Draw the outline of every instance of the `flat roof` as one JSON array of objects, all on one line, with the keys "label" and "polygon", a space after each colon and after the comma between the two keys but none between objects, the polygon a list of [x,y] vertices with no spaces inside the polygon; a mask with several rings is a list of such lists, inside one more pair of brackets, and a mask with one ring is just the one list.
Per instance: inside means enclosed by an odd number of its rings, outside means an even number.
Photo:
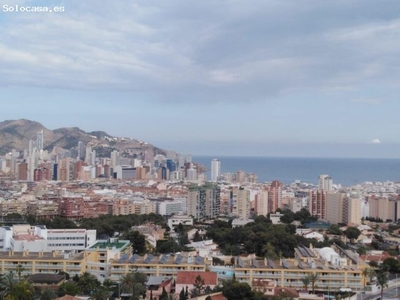
[{"label": "flat roof", "polygon": [[102,242],[97,242],[88,249],[98,249],[96,248],[104,249],[104,251],[107,247],[110,249],[114,248],[115,247],[117,249],[122,249],[126,247],[129,243],[129,241],[120,241],[112,242],[100,241]]}]

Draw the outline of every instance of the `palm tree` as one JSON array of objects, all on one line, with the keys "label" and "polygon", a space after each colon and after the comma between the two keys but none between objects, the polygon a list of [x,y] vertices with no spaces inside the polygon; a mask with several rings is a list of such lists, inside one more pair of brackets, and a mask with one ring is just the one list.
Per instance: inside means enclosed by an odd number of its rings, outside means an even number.
[{"label": "palm tree", "polygon": [[372,269],[368,268],[364,268],[362,271],[363,281],[363,286],[365,291],[365,287],[367,282],[367,277],[370,276],[370,272],[372,272]]},{"label": "palm tree", "polygon": [[380,271],[376,276],[377,285],[381,288],[381,298],[379,299],[383,299],[383,291],[385,287],[388,287],[388,276],[387,272],[383,271]]},{"label": "palm tree", "polygon": [[301,283],[302,281],[305,290],[308,290],[308,287],[311,282],[310,278],[307,274],[307,276],[301,278]]},{"label": "palm tree", "polygon": [[87,295],[91,295],[95,290],[99,288],[101,284],[99,280],[94,275],[87,272],[85,272],[79,276],[79,280],[77,284],[81,289],[83,293]]},{"label": "palm tree", "polygon": [[147,282],[147,276],[143,273],[134,271],[129,273],[128,273],[124,276],[121,278],[120,285],[121,292],[126,293],[132,294],[132,298],[130,299],[137,299],[146,292],[146,287],[145,283]]},{"label": "palm tree", "polygon": [[0,279],[0,295],[1,299],[5,299],[6,296],[14,290],[15,283],[14,274],[11,272],[1,277],[1,281]]},{"label": "palm tree", "polygon": [[18,276],[18,279],[21,280],[22,274],[22,272],[26,269],[20,264],[19,263],[16,267],[16,271]]},{"label": "palm tree", "polygon": [[109,297],[109,290],[106,288],[102,286],[94,290],[90,298],[88,299],[93,300],[107,300]]},{"label": "palm tree", "polygon": [[49,288],[47,288],[41,292],[40,299],[43,300],[51,300],[57,298],[57,296],[55,292],[51,289]]},{"label": "palm tree", "polygon": [[310,280],[312,287],[312,291],[314,294],[315,288],[315,283],[319,280],[320,274],[318,273],[310,273],[308,276]]},{"label": "palm tree", "polygon": [[35,294],[35,290],[32,284],[28,280],[24,280],[19,282],[14,285],[13,290],[7,293],[5,298],[3,299],[12,300],[16,299],[21,300],[31,300],[33,299]]}]

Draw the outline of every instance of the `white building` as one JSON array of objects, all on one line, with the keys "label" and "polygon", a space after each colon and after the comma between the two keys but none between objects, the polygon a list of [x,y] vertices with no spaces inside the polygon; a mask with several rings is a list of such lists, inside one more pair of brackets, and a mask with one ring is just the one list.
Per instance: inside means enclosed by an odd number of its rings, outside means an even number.
[{"label": "white building", "polygon": [[174,214],[183,213],[183,205],[182,201],[178,200],[173,200],[175,201],[164,201],[157,204],[157,210],[160,215],[167,216]]},{"label": "white building", "polygon": [[0,227],[0,251],[9,251],[7,250],[22,251],[27,250],[33,252],[58,250],[59,251],[82,251],[96,243],[96,230],[76,229],[48,229],[43,225],[34,226],[26,225],[14,225],[14,226]]},{"label": "white building", "polygon": [[320,174],[318,183],[319,189],[319,190],[330,191],[332,190],[332,187],[333,183],[332,178],[328,175],[321,175]]},{"label": "white building", "polygon": [[218,181],[221,175],[221,162],[219,160],[215,159],[213,159],[211,163],[211,181],[214,182]]},{"label": "white building", "polygon": [[189,216],[177,215],[175,215],[168,219],[168,224],[169,228],[173,231],[174,228],[180,224],[184,225],[188,225],[192,226],[193,224],[193,218]]}]

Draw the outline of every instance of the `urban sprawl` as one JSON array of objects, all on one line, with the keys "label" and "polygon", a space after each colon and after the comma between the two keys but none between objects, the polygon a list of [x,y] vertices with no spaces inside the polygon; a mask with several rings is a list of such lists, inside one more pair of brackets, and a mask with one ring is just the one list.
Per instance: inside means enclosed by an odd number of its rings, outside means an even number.
[{"label": "urban sprawl", "polygon": [[[366,182],[344,188],[328,175],[316,174],[315,183],[295,182],[286,185],[278,181],[258,183],[256,174],[249,174],[239,170],[235,173],[222,173],[221,162],[214,158],[207,167],[194,163],[190,155],[145,153],[133,157],[114,149],[109,157],[96,156],[96,148],[79,141],[73,149],[54,148],[51,152],[44,150],[44,136],[42,130],[25,150],[14,150],[1,158],[0,209],[1,226],[0,231],[0,290],[4,299],[29,299],[15,296],[16,290],[6,286],[7,279],[13,278],[16,286],[27,282],[37,287],[40,293],[50,290],[60,299],[280,299],[361,299],[391,298],[383,292],[397,286],[397,273],[400,269],[399,246],[400,184],[392,182]],[[97,293],[104,293],[103,297],[93,297]]]}]

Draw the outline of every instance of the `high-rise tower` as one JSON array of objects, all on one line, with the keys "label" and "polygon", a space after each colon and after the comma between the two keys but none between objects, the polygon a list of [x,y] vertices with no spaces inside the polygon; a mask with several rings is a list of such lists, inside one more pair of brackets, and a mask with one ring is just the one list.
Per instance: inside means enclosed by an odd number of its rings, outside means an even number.
[{"label": "high-rise tower", "polygon": [[44,140],[44,135],[43,130],[42,130],[38,132],[37,135],[36,147],[38,151],[43,150]]},{"label": "high-rise tower", "polygon": [[330,191],[332,190],[332,183],[333,185],[332,178],[328,175],[321,175],[320,174],[318,183],[319,189],[319,190]]},{"label": "high-rise tower", "polygon": [[211,163],[211,181],[214,182],[218,181],[220,177],[221,173],[221,162],[217,159],[213,159]]}]

